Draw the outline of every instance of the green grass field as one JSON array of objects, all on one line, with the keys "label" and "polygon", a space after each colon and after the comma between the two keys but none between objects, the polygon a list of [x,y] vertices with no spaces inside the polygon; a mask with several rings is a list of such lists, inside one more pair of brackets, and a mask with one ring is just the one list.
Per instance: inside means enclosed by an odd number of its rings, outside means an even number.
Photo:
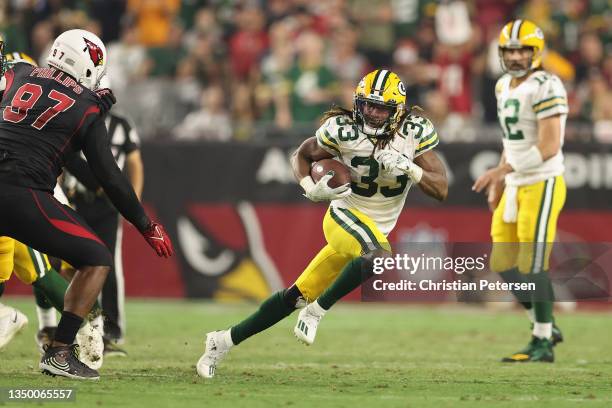
[{"label": "green grass field", "polygon": [[[38,371],[38,354],[33,339],[36,326],[33,299],[3,298],[4,303],[17,307],[28,315],[31,324],[0,354],[0,387],[77,387],[76,403],[48,403],[54,407],[97,406],[120,407],[303,407],[369,406],[386,407],[573,407],[612,406],[612,326],[609,313],[576,313],[560,315],[558,319],[567,341],[557,346],[556,364],[506,365],[498,363],[499,357],[525,345],[529,334],[525,315],[520,312],[491,312],[482,309],[444,306],[340,305],[323,320],[315,346],[306,347],[296,341],[292,333],[295,315],[268,331],[234,348],[218,370],[214,380],[205,380],[195,375],[195,364],[203,350],[203,338],[206,331],[227,327],[254,309],[255,305],[227,305],[179,301],[128,301],[128,358],[108,359],[101,370],[101,381],[87,383],[43,376]],[[5,407],[26,405],[7,402]]]}]

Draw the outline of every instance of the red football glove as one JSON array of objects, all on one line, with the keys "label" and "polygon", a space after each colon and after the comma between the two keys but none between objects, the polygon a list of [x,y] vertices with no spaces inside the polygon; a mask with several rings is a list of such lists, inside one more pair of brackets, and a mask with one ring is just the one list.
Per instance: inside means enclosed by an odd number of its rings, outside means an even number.
[{"label": "red football glove", "polygon": [[158,256],[166,258],[173,255],[174,251],[172,243],[169,236],[162,225],[158,223],[152,222],[148,228],[141,233],[149,245],[157,252]]}]

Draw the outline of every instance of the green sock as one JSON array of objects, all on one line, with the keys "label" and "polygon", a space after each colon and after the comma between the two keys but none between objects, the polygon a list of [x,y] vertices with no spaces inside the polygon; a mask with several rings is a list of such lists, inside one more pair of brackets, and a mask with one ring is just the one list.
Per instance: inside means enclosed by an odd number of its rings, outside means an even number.
[{"label": "green sock", "polygon": [[60,274],[53,269],[48,269],[45,274],[34,282],[33,283],[34,288],[39,290],[42,294],[53,307],[59,311],[63,311],[64,303],[64,296],[69,284]]},{"label": "green sock", "polygon": [[[499,273],[505,282],[510,283],[526,283],[530,281],[527,276],[519,272],[518,268],[515,267],[509,270]],[[513,294],[517,300],[524,308],[528,310],[533,307],[531,300],[531,294],[529,291],[517,290],[512,290]]]},{"label": "green sock", "polygon": [[[58,272],[53,269],[49,269],[42,278],[37,279],[32,285],[36,296],[36,302],[39,307],[46,309],[52,307],[61,312],[63,311],[64,303],[64,296],[69,284]],[[98,301],[96,299],[91,311],[92,317],[102,314],[102,309]]]},{"label": "green sock", "polygon": [[0,282],[0,297],[2,296],[5,288],[5,284],[4,282]]},{"label": "green sock", "polygon": [[343,269],[340,274],[332,284],[321,294],[317,300],[317,302],[323,309],[327,310],[331,308],[336,302],[356,288],[365,280],[362,271],[363,259],[361,256],[350,261]]},{"label": "green sock", "polygon": [[553,322],[554,293],[551,280],[547,271],[543,271],[539,273],[531,275],[531,280],[536,286],[532,300],[535,313],[536,322],[545,323]]},{"label": "green sock", "polygon": [[33,286],[33,291],[34,293],[37,306],[38,306],[43,309],[49,309],[53,307],[53,306],[49,301],[42,290],[39,287]]},{"label": "green sock", "polygon": [[250,337],[272,326],[292,313],[296,309],[288,306],[283,299],[284,290],[275,293],[263,302],[257,311],[236,325],[231,328],[231,332],[232,342],[236,345]]}]

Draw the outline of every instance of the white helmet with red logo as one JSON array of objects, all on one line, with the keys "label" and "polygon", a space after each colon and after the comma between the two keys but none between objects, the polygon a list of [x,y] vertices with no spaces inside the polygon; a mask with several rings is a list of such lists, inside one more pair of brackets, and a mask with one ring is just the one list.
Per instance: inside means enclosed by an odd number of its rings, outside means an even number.
[{"label": "white helmet with red logo", "polygon": [[100,81],[104,76],[106,72],[106,50],[102,41],[94,34],[88,31],[80,29],[73,29],[60,34],[55,40],[49,54],[47,61],[48,65],[58,69],[69,74],[75,78],[77,82],[89,89],[94,90],[98,89]]}]

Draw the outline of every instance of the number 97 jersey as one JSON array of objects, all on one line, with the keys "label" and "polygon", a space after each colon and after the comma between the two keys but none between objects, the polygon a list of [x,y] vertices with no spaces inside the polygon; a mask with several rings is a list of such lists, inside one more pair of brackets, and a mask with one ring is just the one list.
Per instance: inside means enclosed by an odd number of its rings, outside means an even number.
[{"label": "number 97 jersey", "polygon": [[[506,158],[518,158],[538,142],[538,120],[560,114],[561,126],[560,142],[563,146],[565,125],[568,109],[566,91],[560,79],[555,75],[542,71],[535,71],[523,82],[514,88],[510,87],[512,77],[507,74],[501,77],[498,81],[495,88],[499,121],[504,135],[503,142]],[[563,156],[560,148],[558,153],[538,166],[523,172],[512,172],[506,176],[506,184],[515,186],[529,185],[564,173]]]},{"label": "number 97 jersey", "polygon": [[2,77],[3,93],[0,111],[0,181],[15,185],[52,192],[67,156],[81,148],[88,127],[96,120],[101,120],[99,114],[98,99],[95,93],[77,83],[73,77],[53,68],[39,68],[23,62],[18,62]]},{"label": "number 97 jersey", "polygon": [[[316,138],[319,146],[331,154],[350,169],[352,194],[346,198],[332,201],[331,206],[335,208],[355,208],[371,218],[384,235],[388,235],[395,225],[403,207],[412,182],[407,175],[392,175],[385,171],[373,157],[375,151],[376,139],[371,137],[360,131],[348,115],[340,115],[328,118],[316,132]],[[426,118],[416,115],[407,115],[392,139],[383,149],[397,151],[412,159],[434,148],[439,142],[438,136],[431,122]]]}]

